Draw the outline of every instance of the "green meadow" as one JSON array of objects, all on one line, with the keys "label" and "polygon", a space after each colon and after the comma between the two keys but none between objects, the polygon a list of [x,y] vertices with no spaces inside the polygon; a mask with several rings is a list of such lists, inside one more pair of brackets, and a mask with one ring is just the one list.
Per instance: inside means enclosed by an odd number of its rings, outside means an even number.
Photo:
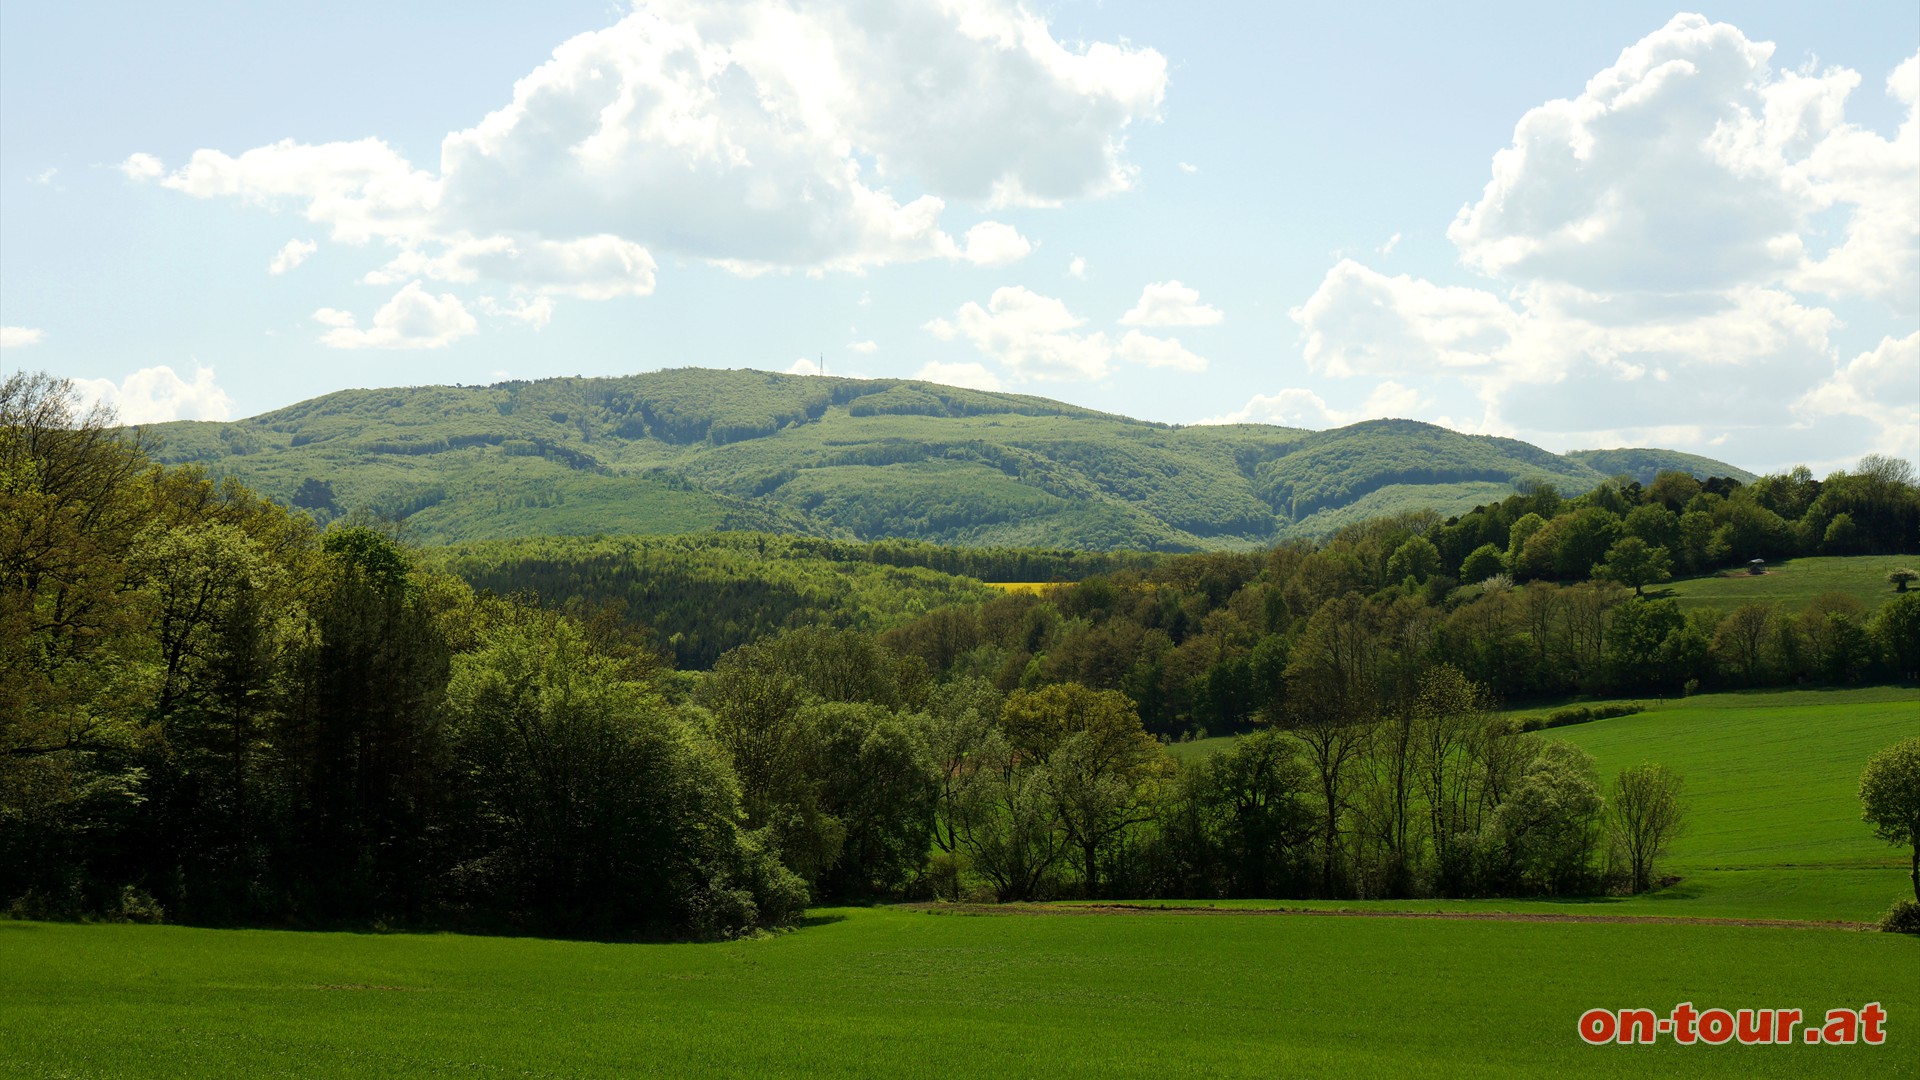
[{"label": "green meadow", "polygon": [[[967,916],[878,908],[821,911],[798,932],[725,944],[607,944],[435,935],[361,935],[0,922],[0,1074],[49,1077],[658,1076],[1458,1076],[1887,1076],[1912,1075],[1911,1016],[1920,1015],[1920,939],[1850,931],[1663,924],[1587,924],[1253,915]],[[1888,1042],[1880,1047],[1585,1046],[1574,1023],[1587,1007],[1650,1007],[1858,1007],[1873,999],[1888,1011]]]},{"label": "green meadow", "polygon": [[[1559,912],[1864,922],[1878,918],[1892,900],[1910,890],[1906,853],[1875,839],[1861,819],[1857,790],[1860,771],[1875,752],[1920,732],[1920,688],[1873,687],[1846,690],[1761,691],[1648,702],[1643,713],[1543,731],[1541,737],[1575,743],[1594,755],[1602,781],[1641,761],[1665,764],[1683,776],[1691,823],[1660,864],[1660,874],[1680,877],[1676,885],[1637,898],[1565,898],[1549,900],[1399,901],[1349,903],[1288,902],[1290,907],[1348,907],[1373,910]],[[1214,753],[1232,743],[1230,735],[1173,745],[1174,754],[1188,758]]]},{"label": "green meadow", "polygon": [[1673,597],[1683,609],[1701,608],[1728,611],[1750,602],[1767,602],[1793,613],[1800,610],[1816,596],[1836,591],[1854,597],[1868,614],[1896,594],[1893,586],[1886,581],[1886,573],[1899,567],[1919,568],[1920,559],[1912,555],[1872,555],[1868,556],[1824,556],[1783,559],[1770,563],[1765,574],[1753,575],[1739,568],[1712,575],[1683,579],[1649,591],[1649,595]]},{"label": "green meadow", "polygon": [[[0,922],[0,1075],[59,1077],[234,1076],[1153,1076],[1176,1075],[1456,1076],[1469,1060],[1476,1076],[1912,1075],[1908,1018],[1920,1014],[1920,939],[1858,930],[1906,887],[1902,854],[1870,838],[1852,793],[1861,763],[1876,749],[1920,729],[1920,692],[1877,689],[1714,695],[1654,704],[1647,712],[1548,732],[1588,748],[1606,775],[1638,760],[1664,761],[1686,775],[1694,821],[1666,865],[1682,882],[1643,898],[1375,902],[1220,902],[1215,914],[1157,911],[1076,915],[1072,905],[1029,906],[1001,916],[908,907],[818,909],[800,930],[722,944],[612,944],[450,935],[346,934]],[[1873,1000],[1889,1011],[1889,1043],[1880,1047],[1587,1047],[1573,1023],[1587,1007],[1796,1007],[1811,1013]],[[1615,921],[1526,921],[1528,914],[1620,917]],[[1183,745],[1185,754],[1217,748],[1225,739]]]}]

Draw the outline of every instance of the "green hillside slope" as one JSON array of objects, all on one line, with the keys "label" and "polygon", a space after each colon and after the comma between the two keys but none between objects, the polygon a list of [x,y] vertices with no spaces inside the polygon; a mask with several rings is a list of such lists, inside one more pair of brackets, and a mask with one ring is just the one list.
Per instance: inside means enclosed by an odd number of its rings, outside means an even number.
[{"label": "green hillside slope", "polygon": [[1702,456],[1672,450],[1641,448],[1571,451],[1561,456],[1585,465],[1609,477],[1626,475],[1644,485],[1650,483],[1661,471],[1685,471],[1700,475],[1731,476],[1745,483],[1756,479],[1754,474]]},{"label": "green hillside slope", "polygon": [[1682,609],[1705,608],[1724,612],[1757,601],[1777,605],[1787,610],[1801,611],[1819,595],[1837,593],[1853,597],[1869,615],[1897,593],[1887,579],[1888,572],[1920,562],[1913,555],[1861,555],[1857,556],[1813,556],[1773,561],[1757,576],[1739,568],[1705,576],[1677,580],[1657,590],[1655,595],[1676,597]]},{"label": "green hillside slope", "polygon": [[[670,534],[728,528],[854,539],[911,538],[946,544],[1162,550],[1238,549],[1332,530],[1355,515],[1424,508],[1455,515],[1533,481],[1582,492],[1610,473],[1515,440],[1465,435],[1409,420],[1372,421],[1322,433],[1259,425],[1171,427],[1022,395],[990,393],[909,381],[805,377],[744,370],[677,369],[622,377],[344,391],[234,423],[182,422],[150,426],[161,461],[202,464],[217,475],[236,477],[271,497],[312,506],[320,516],[357,511],[408,517],[415,538],[432,542],[608,532]],[[1748,475],[1722,463],[1670,454],[1675,463],[1704,475]],[[1665,451],[1630,451],[1636,463]]]},{"label": "green hillside slope", "polygon": [[[1920,692],[1908,686],[1712,694],[1648,702],[1641,713],[1541,732],[1541,738],[1571,742],[1594,755],[1600,776],[1608,782],[1622,769],[1645,762],[1663,763],[1683,776],[1690,823],[1660,863],[1660,874],[1678,876],[1679,884],[1637,897],[1471,900],[1384,901],[1356,906],[1402,910],[1604,911],[1611,914],[1871,921],[1908,887],[1904,851],[1877,840],[1860,818],[1858,775],[1874,752],[1920,732]],[[1231,747],[1237,735],[1175,745],[1182,758],[1199,758]]]}]

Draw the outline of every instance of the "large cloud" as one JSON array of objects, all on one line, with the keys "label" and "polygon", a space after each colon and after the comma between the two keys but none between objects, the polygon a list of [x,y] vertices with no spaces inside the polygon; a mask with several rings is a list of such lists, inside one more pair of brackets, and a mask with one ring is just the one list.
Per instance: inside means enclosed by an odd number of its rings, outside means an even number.
[{"label": "large cloud", "polygon": [[1317,429],[1341,426],[1374,417],[1410,415],[1422,405],[1417,391],[1388,380],[1377,385],[1368,398],[1355,409],[1342,409],[1331,406],[1318,394],[1305,388],[1287,388],[1270,395],[1257,395],[1238,411],[1203,421],[1207,424],[1233,424],[1256,423]]},{"label": "large cloud", "polygon": [[1844,240],[1821,257],[1804,262],[1795,284],[1835,296],[1859,295],[1876,299],[1911,317],[1920,309],[1920,182],[1915,166],[1920,165],[1920,57],[1920,53],[1903,63],[1886,81],[1887,93],[1907,107],[1906,117],[1892,141],[1854,127],[1842,127],[1822,142],[1808,157],[1805,170],[1819,199],[1851,209]]},{"label": "large cloud", "polygon": [[1218,308],[1202,303],[1198,291],[1174,281],[1147,284],[1134,307],[1125,313],[1120,320],[1123,325],[1152,327],[1185,326],[1189,327],[1217,325],[1225,316]]},{"label": "large cloud", "polygon": [[[951,319],[935,318],[924,328],[941,340],[965,339],[979,352],[1004,367],[1012,381],[1038,380],[1049,381],[1103,379],[1115,359],[1136,365],[1197,373],[1206,370],[1209,361],[1186,348],[1178,339],[1157,337],[1132,329],[1117,339],[1103,331],[1086,332],[1087,320],[1073,313],[1063,301],[1017,286],[997,288],[984,306],[972,301],[962,305]],[[920,377],[962,385],[998,389],[1002,380],[977,363],[931,363]]]},{"label": "large cloud", "polygon": [[1875,428],[1874,450],[1920,461],[1920,394],[1915,393],[1920,381],[1920,330],[1901,339],[1885,338],[1878,347],[1857,356],[1794,402],[1794,409],[1812,421],[1824,417],[1866,418]]},{"label": "large cloud", "polygon": [[1081,333],[1086,320],[1072,313],[1062,301],[1035,293],[1021,286],[996,288],[985,307],[972,301],[961,306],[952,320],[935,319],[926,328],[942,341],[962,337],[1011,371],[1016,378],[1044,380],[1096,379],[1105,376],[1114,348],[1105,333]]},{"label": "large cloud", "polygon": [[[1909,106],[1909,122],[1892,142],[1844,122],[1844,103],[1861,78],[1846,68],[1806,75],[1770,67],[1773,44],[1750,41],[1734,27],[1685,14],[1626,50],[1575,99],[1553,101],[1529,111],[1516,126],[1513,144],[1494,155],[1493,176],[1478,202],[1463,208],[1447,232],[1469,267],[1507,279],[1557,282],[1592,291],[1707,292],[1776,281],[1826,261],[1809,248],[1812,215],[1837,204],[1856,208],[1849,239],[1876,248],[1890,240],[1898,250],[1878,257],[1900,267],[1886,294],[1895,296],[1899,279],[1920,283],[1920,250],[1913,233],[1912,175],[1920,148],[1912,123],[1914,64],[1910,61],[1890,81],[1890,89]],[[1888,217],[1906,217],[1908,228],[1888,230]],[[1846,266],[1835,266],[1828,275],[1846,278]]]},{"label": "large cloud", "polygon": [[[1484,276],[1478,286],[1444,285],[1341,261],[1294,312],[1306,366],[1327,376],[1397,379],[1414,386],[1426,408],[1451,410],[1465,429],[1514,434],[1557,445],[1675,444],[1761,467],[1840,457],[1835,448],[1877,431],[1880,447],[1912,444],[1900,434],[1920,404],[1920,370],[1903,335],[1842,366],[1834,341],[1841,319],[1809,294],[1885,303],[1892,318],[1909,324],[1920,299],[1920,58],[1905,61],[1885,84],[1907,115],[1892,140],[1847,122],[1844,105],[1862,80],[1844,68],[1808,75],[1771,68],[1772,44],[1751,42],[1736,28],[1685,14],[1626,50],[1575,99],[1548,102],[1521,117],[1511,146],[1494,155],[1491,181],[1448,229],[1464,266]],[[1261,415],[1337,420],[1349,415],[1303,390],[1259,397],[1229,419]],[[1828,239],[1822,227],[1837,221],[1845,227]]]},{"label": "large cloud", "polygon": [[215,372],[210,368],[197,366],[192,382],[181,379],[171,367],[162,365],[139,370],[117,384],[107,379],[79,379],[72,382],[82,401],[110,406],[123,424],[157,423],[183,419],[224,421],[229,417],[231,402],[228,395],[214,383]]},{"label": "large cloud", "polygon": [[1491,354],[1510,344],[1518,329],[1516,315],[1503,299],[1478,289],[1439,286],[1405,276],[1388,277],[1350,260],[1343,260],[1329,271],[1318,290],[1291,314],[1303,329],[1303,356],[1312,369],[1335,376],[1385,374],[1486,366]]},{"label": "large cloud", "polygon": [[400,252],[369,276],[379,283],[426,277],[459,284],[485,277],[531,294],[600,298],[651,292],[655,249],[701,258],[746,274],[782,268],[855,270],[900,261],[943,257],[999,266],[1025,255],[1032,244],[1004,223],[979,222],[960,241],[941,227],[949,199],[984,208],[1057,204],[1127,189],[1135,172],[1123,155],[1128,126],[1156,116],[1167,82],[1166,61],[1150,48],[1057,42],[1042,19],[1008,0],[927,0],[892,4],[843,0],[667,0],[641,6],[611,27],[573,37],[516,85],[510,103],[444,140],[437,173],[414,165],[378,138],[314,145],[288,140],[233,155],[206,148],[170,174],[152,155],[134,154],[121,166],[126,175],[197,195],[294,208],[343,243],[385,242]]},{"label": "large cloud", "polygon": [[939,384],[988,391],[1002,390],[1002,382],[994,373],[979,363],[962,363],[930,362],[921,366],[914,378]]},{"label": "large cloud", "polygon": [[1178,339],[1154,337],[1135,330],[1128,330],[1116,347],[1116,354],[1128,361],[1150,367],[1166,368],[1194,373],[1205,372],[1209,361],[1184,347]]},{"label": "large cloud", "polygon": [[294,239],[289,241],[278,251],[269,264],[269,273],[276,276],[282,275],[295,269],[317,250],[317,245],[314,241]]},{"label": "large cloud", "polygon": [[[418,280],[408,284],[375,313],[371,327],[360,328],[353,314],[328,307],[315,312],[314,320],[331,328],[320,337],[323,345],[342,349],[378,348],[422,349],[439,348],[476,331],[476,321],[454,294],[445,293],[435,296],[424,289]],[[528,315],[515,311],[500,311],[504,316],[529,319],[543,325],[547,310]]]}]

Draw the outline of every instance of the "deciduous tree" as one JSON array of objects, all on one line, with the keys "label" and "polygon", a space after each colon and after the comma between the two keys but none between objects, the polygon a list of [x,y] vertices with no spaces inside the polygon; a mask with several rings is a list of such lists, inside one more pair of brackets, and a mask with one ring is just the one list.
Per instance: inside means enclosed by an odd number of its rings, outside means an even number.
[{"label": "deciduous tree", "polygon": [[1683,832],[1686,822],[1686,809],[1681,799],[1682,778],[1664,766],[1650,763],[1624,769],[1616,778],[1609,807],[1615,838],[1628,857],[1632,892],[1639,893],[1651,887],[1655,859],[1664,852],[1668,843]]},{"label": "deciduous tree", "polygon": [[1920,738],[1913,738],[1886,748],[1869,761],[1861,776],[1859,792],[1863,808],[1863,819],[1874,827],[1874,835],[1892,844],[1907,846],[1911,852],[1911,874],[1916,900],[1920,902]]}]

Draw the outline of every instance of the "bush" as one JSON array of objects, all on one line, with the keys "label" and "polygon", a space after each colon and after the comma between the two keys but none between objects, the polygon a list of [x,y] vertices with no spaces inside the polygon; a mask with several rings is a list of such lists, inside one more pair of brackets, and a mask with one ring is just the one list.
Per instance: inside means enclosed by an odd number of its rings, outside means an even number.
[{"label": "bush", "polygon": [[159,924],[165,922],[165,910],[153,896],[142,889],[127,884],[121,889],[117,906],[107,913],[108,920],[114,922]]},{"label": "bush", "polygon": [[1879,929],[1886,932],[1920,935],[1920,901],[1903,898],[1894,903],[1882,917],[1879,924]]},{"label": "bush", "polygon": [[958,853],[936,852],[930,859],[923,879],[936,899],[947,901],[956,901],[962,898],[963,863]]},{"label": "bush", "polygon": [[1543,716],[1532,716],[1517,719],[1518,731],[1529,732],[1574,725],[1605,719],[1635,714],[1645,710],[1641,703],[1620,703],[1595,706],[1576,706],[1558,710]]}]

